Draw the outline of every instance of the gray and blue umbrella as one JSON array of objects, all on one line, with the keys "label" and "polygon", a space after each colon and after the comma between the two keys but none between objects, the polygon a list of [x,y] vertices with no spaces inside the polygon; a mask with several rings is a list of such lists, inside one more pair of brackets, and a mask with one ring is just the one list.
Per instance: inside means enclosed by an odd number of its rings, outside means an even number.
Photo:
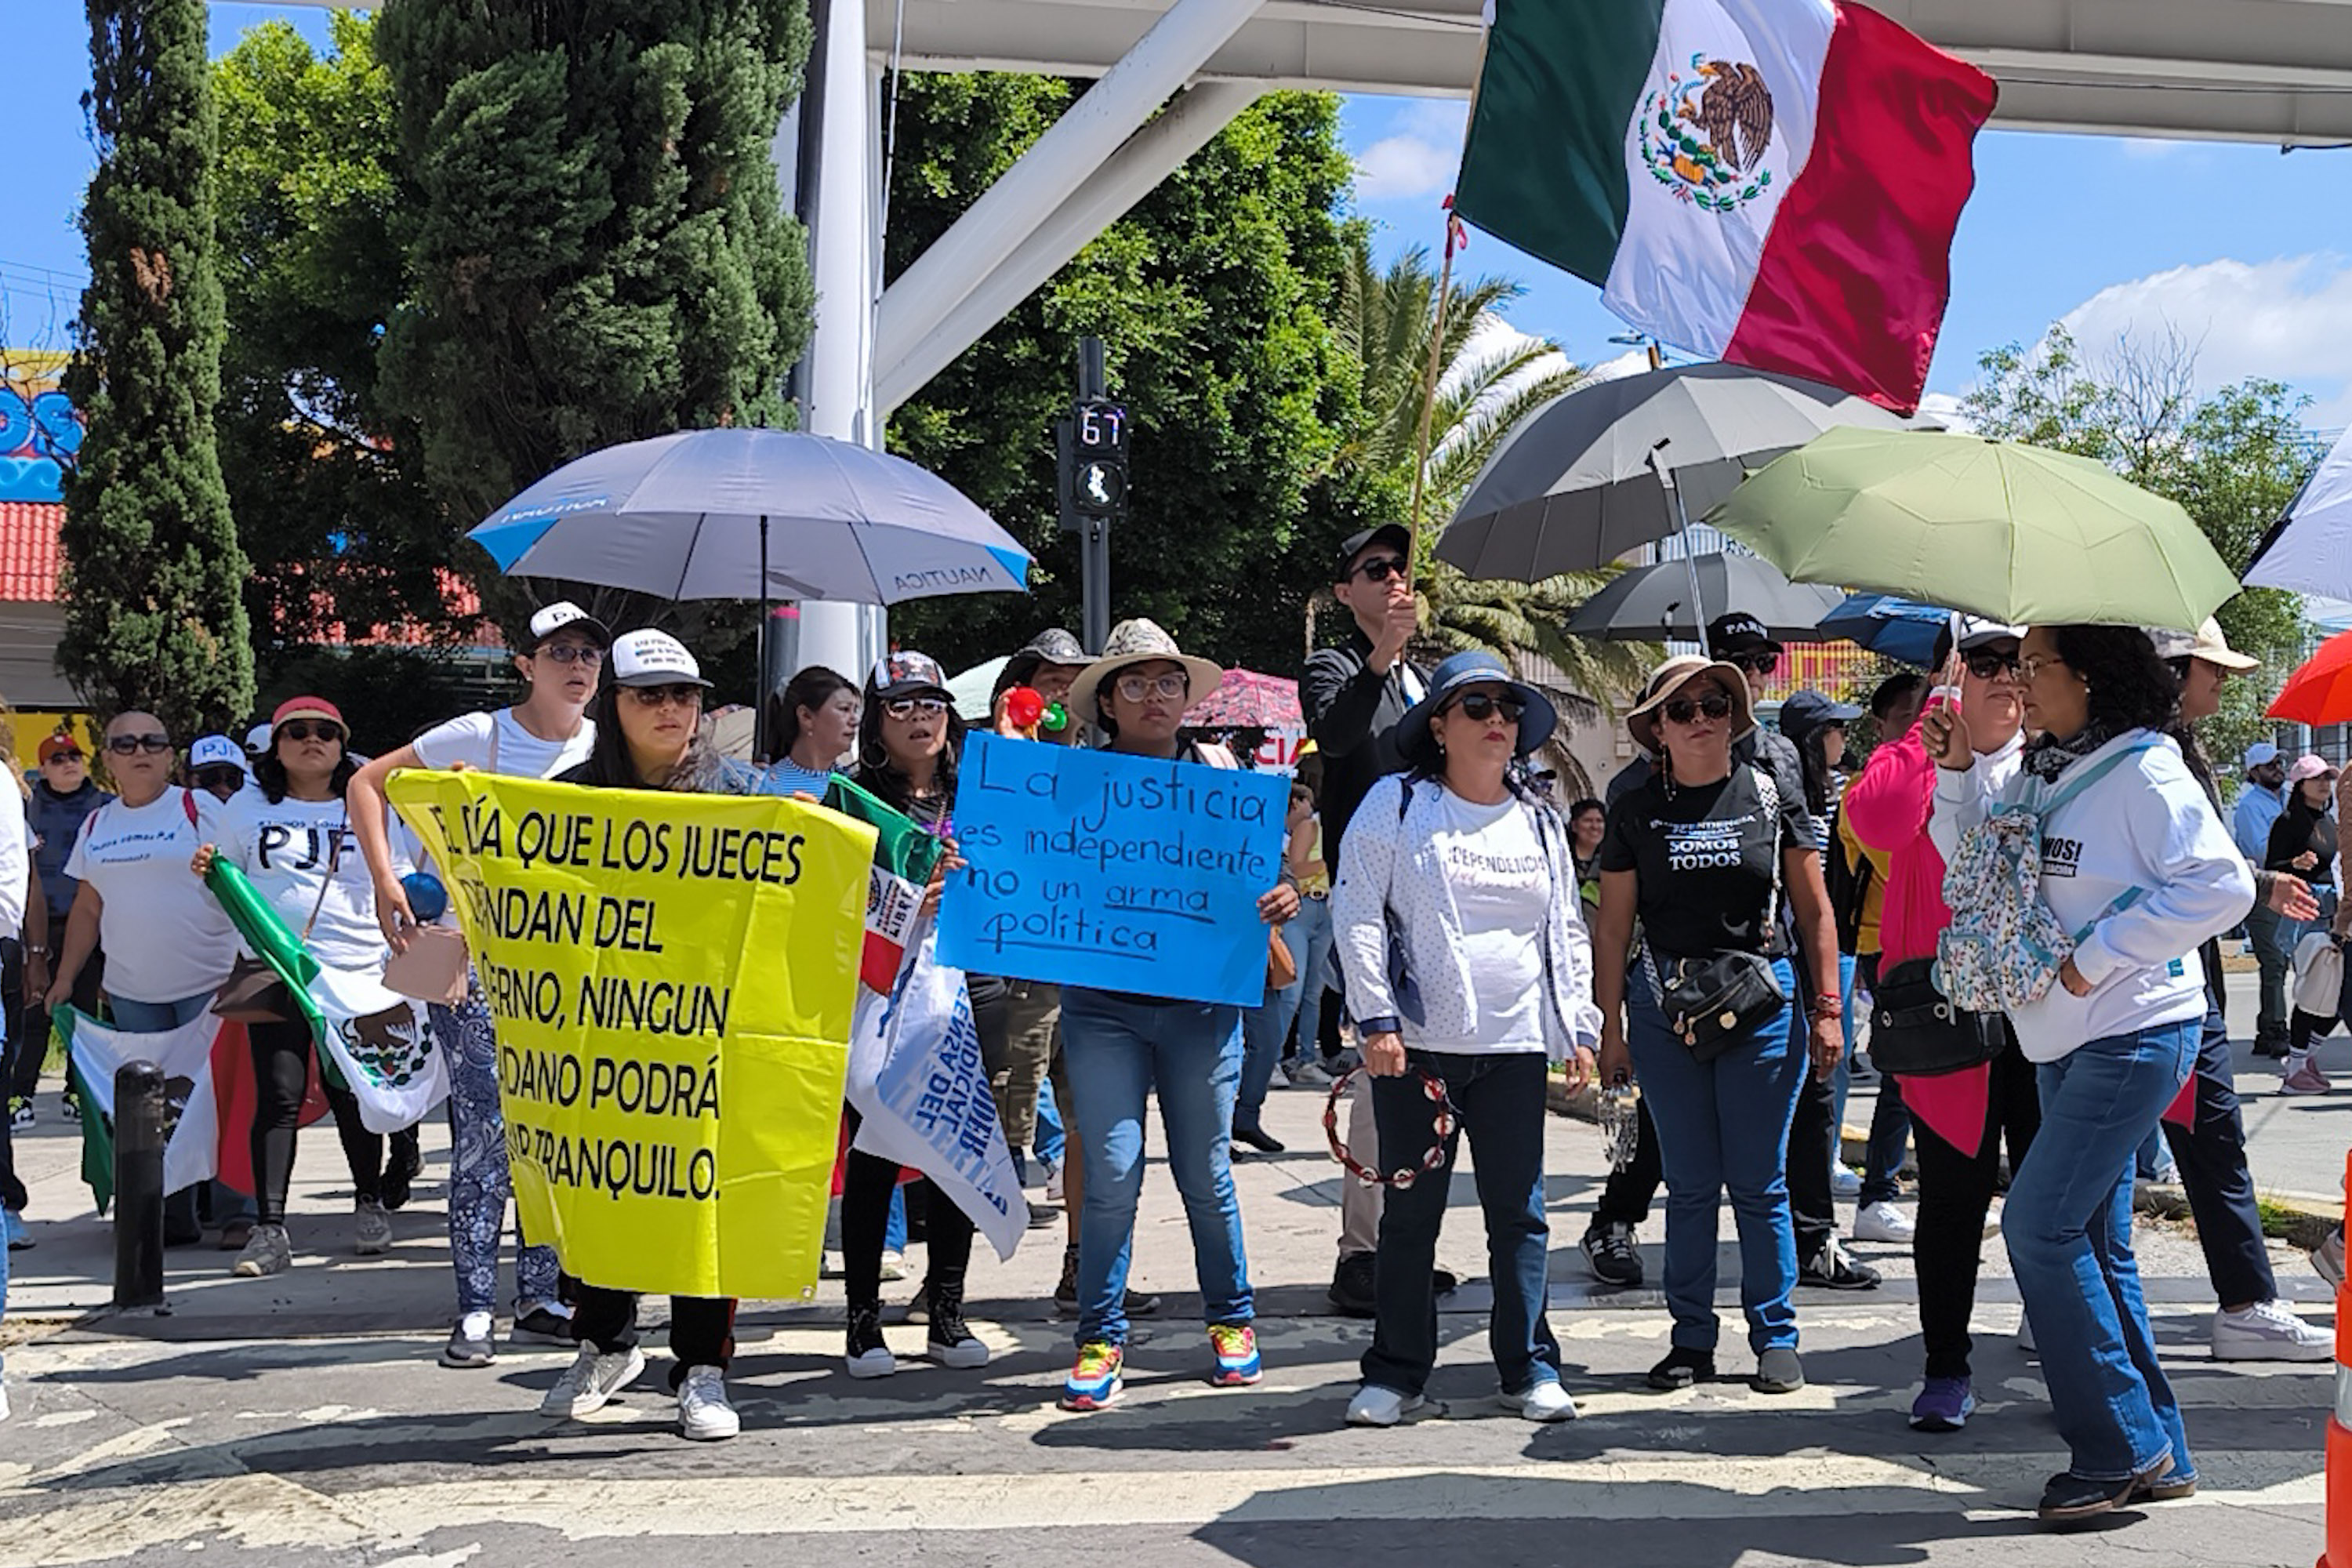
[{"label": "gray and blue umbrella", "polygon": [[1819,630],[1824,637],[1844,637],[1864,648],[1906,663],[1925,667],[1931,663],[1937,642],[1952,618],[1952,611],[1890,595],[1859,593],[1851,595],[1820,623]]},{"label": "gray and blue umbrella", "polygon": [[569,579],[675,599],[788,599],[881,604],[962,593],[1024,591],[1031,557],[998,523],[947,482],[910,461],[847,442],[808,434],[758,428],[723,428],[675,433],[592,452],[542,478],[469,532],[506,574]]}]

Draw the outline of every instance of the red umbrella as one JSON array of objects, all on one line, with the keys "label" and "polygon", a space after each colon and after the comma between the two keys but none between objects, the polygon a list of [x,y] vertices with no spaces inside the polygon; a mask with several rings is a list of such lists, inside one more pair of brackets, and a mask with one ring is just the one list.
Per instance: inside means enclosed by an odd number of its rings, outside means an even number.
[{"label": "red umbrella", "polygon": [[2267,710],[2267,716],[2317,726],[2352,721],[2352,630],[2330,637],[2292,675]]},{"label": "red umbrella", "polygon": [[1304,722],[1296,681],[1238,668],[1226,671],[1218,690],[1187,711],[1182,720],[1185,726],[1199,729],[1231,729],[1303,730]]}]

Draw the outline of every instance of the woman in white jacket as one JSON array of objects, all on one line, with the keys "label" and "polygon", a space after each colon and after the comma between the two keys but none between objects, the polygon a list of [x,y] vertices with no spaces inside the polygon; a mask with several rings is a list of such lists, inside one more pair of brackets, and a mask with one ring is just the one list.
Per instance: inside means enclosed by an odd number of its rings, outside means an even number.
[{"label": "woman in white jacket", "polygon": [[2049,1481],[2038,1512],[2046,1522],[2070,1524],[2139,1499],[2186,1496],[2196,1478],[2179,1405],[2158,1364],[2131,1245],[2133,1155],[2190,1075],[2206,1006],[2198,945],[2241,921],[2253,903],[2252,876],[2174,742],[2160,732],[2173,717],[2178,687],[2144,632],[2131,626],[2035,626],[2023,639],[2021,660],[2027,725],[2039,732],[2014,783],[1996,792],[1948,710],[1923,720],[1923,740],[1940,769],[1930,831],[1949,854],[1965,833],[2003,806],[2020,804],[2041,813],[2041,898],[2076,943],[2045,997],[2010,1013],[2020,1047],[2039,1069],[2042,1128],[2012,1183],[2003,1229],[2072,1466]]},{"label": "woman in white jacket", "polygon": [[1426,695],[1400,720],[1395,739],[1410,771],[1376,783],[1350,821],[1332,904],[1336,942],[1371,1084],[1382,1173],[1392,1177],[1378,1235],[1375,1341],[1361,1361],[1363,1384],[1346,1413],[1350,1424],[1388,1427],[1419,1406],[1439,1348],[1432,1270],[1460,1131],[1411,1067],[1436,1076],[1472,1137],[1494,1289],[1489,1333],[1504,1405],[1535,1422],[1571,1419],[1577,1408],[1560,1384],[1560,1349],[1547,1322],[1548,1237],[1543,1165],[1548,1059],[1567,1060],[1571,1092],[1588,1080],[1600,1030],[1571,847],[1558,812],[1518,784],[1512,765],[1548,740],[1557,722],[1552,705],[1486,652],[1463,652],[1439,665]]}]

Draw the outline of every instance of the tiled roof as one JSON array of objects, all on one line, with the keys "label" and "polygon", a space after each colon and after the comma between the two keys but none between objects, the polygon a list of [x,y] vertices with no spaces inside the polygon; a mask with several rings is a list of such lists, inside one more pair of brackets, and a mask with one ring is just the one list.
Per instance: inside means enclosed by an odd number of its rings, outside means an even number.
[{"label": "tiled roof", "polygon": [[44,604],[55,602],[61,555],[59,535],[65,514],[64,505],[53,502],[0,501],[0,602]]}]

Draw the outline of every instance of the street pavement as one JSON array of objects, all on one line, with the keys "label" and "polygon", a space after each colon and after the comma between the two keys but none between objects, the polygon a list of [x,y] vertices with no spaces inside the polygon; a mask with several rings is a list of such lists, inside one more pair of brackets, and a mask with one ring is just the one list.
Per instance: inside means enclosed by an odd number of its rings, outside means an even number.
[{"label": "street pavement", "polygon": [[[1370,1326],[1328,1313],[1339,1173],[1321,1148],[1320,1093],[1276,1092],[1267,1120],[1290,1152],[1237,1161],[1267,1377],[1250,1390],[1212,1389],[1181,1209],[1155,1151],[1137,1237],[1137,1283],[1168,1298],[1131,1345],[1128,1394],[1112,1411],[1078,1417],[1053,1407],[1071,1340],[1047,1299],[1059,1264],[1059,1229],[1033,1231],[1013,1260],[975,1263],[971,1318],[996,1357],[983,1372],[953,1372],[908,1358],[894,1379],[853,1383],[843,1371],[839,1283],[810,1303],[745,1303],[731,1386],[746,1431],[732,1444],[692,1445],[677,1436],[658,1334],[647,1374],[594,1422],[551,1424],[532,1408],[569,1354],[506,1349],[492,1369],[460,1373],[436,1363],[450,1312],[438,1129],[428,1129],[428,1168],[386,1258],[351,1255],[348,1187],[330,1129],[306,1132],[296,1182],[296,1269],[274,1281],[233,1281],[216,1251],[171,1252],[168,1317],[105,1316],[111,1240],[77,1179],[78,1147],[45,1089],[39,1127],[18,1145],[33,1185],[37,1249],[15,1254],[5,1376],[16,1414],[0,1428],[0,1566],[209,1561],[298,1568],[652,1563],[1060,1565],[1606,1563],[1614,1568],[1845,1564],[2309,1563],[2319,1554],[2330,1366],[2215,1364],[2205,1349],[2213,1301],[2193,1237],[2183,1226],[2144,1224],[2139,1253],[2168,1371],[2183,1401],[2204,1487],[2194,1499],[2126,1511],[2084,1535],[2042,1533],[2028,1510],[2063,1455],[2032,1357],[2017,1346],[2018,1300],[1999,1241],[1988,1243],[1976,1316],[1978,1415],[1963,1434],[1916,1435],[1904,1420],[1919,1375],[1915,1290],[1905,1248],[1856,1246],[1889,1279],[1874,1293],[1800,1293],[1808,1388],[1776,1399],[1748,1388],[1727,1215],[1723,1228],[1724,1380],[1677,1394],[1649,1392],[1640,1375],[1667,1345],[1660,1297],[1592,1286],[1575,1247],[1604,1170],[1594,1128],[1556,1117],[1549,1129],[1554,1323],[1582,1418],[1540,1428],[1497,1406],[1485,1345],[1486,1273],[1471,1184],[1457,1181],[1443,1254],[1469,1281],[1444,1302],[1437,1414],[1383,1433],[1341,1425]],[[2264,1186],[2325,1195],[2340,1174],[2351,1096],[2281,1100],[2268,1063],[2245,1066],[2256,1173]],[[2284,1290],[2314,1322],[2333,1323],[2333,1299],[2294,1247],[2273,1244]],[[2352,1046],[2339,1037],[2321,1056],[2352,1087]],[[902,1358],[921,1348],[919,1326],[890,1328]],[[1654,1278],[1662,1216],[1642,1237]],[[897,1308],[914,1297],[913,1279],[885,1288]]]}]

